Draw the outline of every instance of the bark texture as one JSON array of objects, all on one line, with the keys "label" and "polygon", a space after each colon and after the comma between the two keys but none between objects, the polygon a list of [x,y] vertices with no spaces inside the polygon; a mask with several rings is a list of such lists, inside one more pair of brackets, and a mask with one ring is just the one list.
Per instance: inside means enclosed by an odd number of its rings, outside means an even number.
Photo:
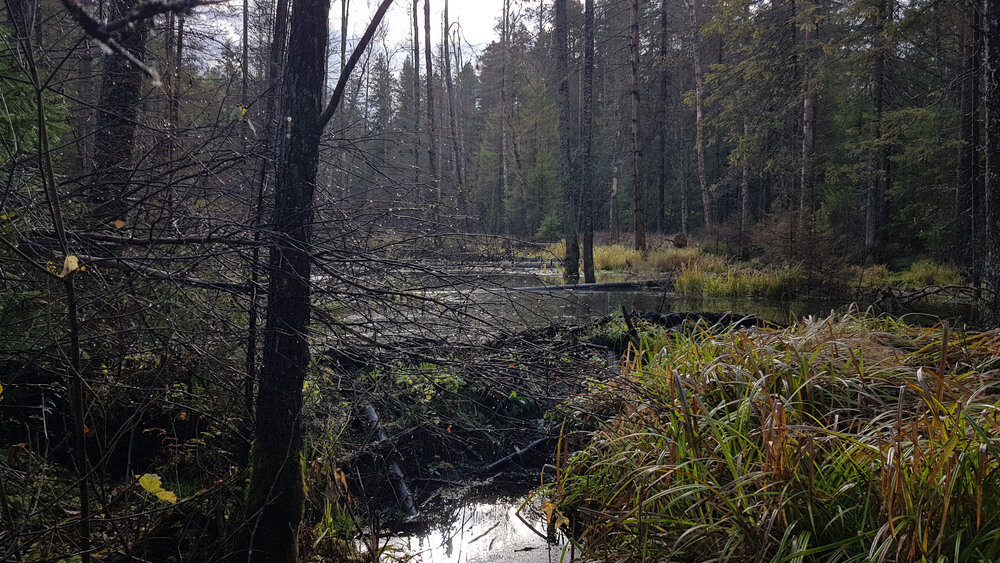
[{"label": "bark texture", "polygon": [[256,561],[297,561],[297,534],[302,515],[304,490],[301,455],[302,442],[299,422],[302,403],[302,388],[309,359],[309,351],[306,331],[310,321],[310,235],[314,212],[313,199],[318,162],[322,91],[328,28],[329,0],[294,0],[282,112],[288,123],[288,130],[282,141],[276,172],[275,200],[271,227],[274,238],[269,260],[268,301],[257,407],[256,434],[251,457],[251,476],[247,501],[251,529],[250,558]]},{"label": "bark texture", "polygon": [[569,85],[567,0],[554,0],[556,69],[558,81],[560,151],[561,149],[560,168],[564,213],[563,217],[566,251],[564,262],[564,281],[568,284],[575,284],[579,282],[579,267],[580,253],[577,228],[578,215],[577,202],[577,187],[571,176],[572,165],[571,155],[572,120],[570,112],[571,102]]}]

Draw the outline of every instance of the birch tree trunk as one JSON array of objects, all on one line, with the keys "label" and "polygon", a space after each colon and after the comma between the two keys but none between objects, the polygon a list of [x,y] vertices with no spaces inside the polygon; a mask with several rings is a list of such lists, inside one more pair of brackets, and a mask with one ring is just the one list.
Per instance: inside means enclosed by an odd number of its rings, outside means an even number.
[{"label": "birch tree trunk", "polygon": [[874,115],[873,133],[879,143],[874,155],[874,164],[866,198],[865,237],[865,246],[870,253],[876,246],[880,237],[880,232],[885,222],[884,212],[889,173],[889,163],[888,152],[881,139],[884,134],[883,117],[887,88],[888,55],[885,34],[885,25],[889,22],[891,17],[887,0],[880,0],[874,19],[873,40],[873,49],[875,53],[872,90]]},{"label": "birch tree trunk", "polygon": [[502,233],[504,226],[504,213],[503,208],[504,198],[508,190],[507,135],[507,93],[509,46],[509,18],[510,0],[503,0],[503,9],[501,25],[501,69],[500,110],[500,172],[494,195],[495,222],[494,227],[494,233]]},{"label": "birch tree trunk", "polygon": [[[742,250],[749,225],[749,160],[744,156],[741,163],[740,200],[740,244]],[[748,121],[744,117],[743,122],[743,133],[744,139],[748,139],[750,134],[750,126]]]},{"label": "birch tree trunk", "polygon": [[805,233],[811,215],[813,194],[814,172],[815,124],[815,104],[816,100],[814,71],[810,51],[815,32],[816,23],[815,18],[807,9],[803,26],[803,75],[802,84],[803,100],[801,166],[799,188],[798,217],[798,233]]}]

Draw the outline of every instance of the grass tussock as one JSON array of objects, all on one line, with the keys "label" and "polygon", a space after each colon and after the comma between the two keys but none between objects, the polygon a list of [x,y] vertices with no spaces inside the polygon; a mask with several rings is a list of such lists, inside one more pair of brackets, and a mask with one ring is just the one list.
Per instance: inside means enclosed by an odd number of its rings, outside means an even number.
[{"label": "grass tussock", "polygon": [[723,259],[719,256],[703,252],[700,248],[693,247],[681,248],[668,248],[650,251],[646,259],[647,263],[651,269],[662,271],[680,270],[685,267],[697,266],[703,268],[710,268],[723,264]]},{"label": "grass tussock", "polygon": [[930,286],[942,286],[959,285],[963,283],[962,275],[953,267],[935,262],[929,259],[915,261],[908,270],[898,275],[898,284],[907,289],[918,289]]},{"label": "grass tussock", "polygon": [[594,251],[594,266],[596,270],[615,271],[631,269],[632,270],[638,269],[643,264],[643,257],[641,252],[624,246],[615,244],[616,245],[603,245],[595,246]]},{"label": "grass tussock", "polygon": [[889,319],[849,315],[806,320],[788,329],[756,329],[732,332],[704,328],[681,332],[646,330],[624,360],[621,377],[598,384],[571,411],[570,421],[595,430],[582,449],[558,461],[558,477],[549,491],[570,519],[575,538],[589,555],[600,559],[691,560],[710,554],[719,560],[824,561],[906,561],[919,560],[994,561],[1000,559],[1000,412],[1000,333],[946,335],[941,328],[914,328]]},{"label": "grass tussock", "polygon": [[682,295],[692,297],[755,298],[764,299],[786,299],[794,297],[803,279],[801,268],[747,269],[732,268],[720,272],[697,265],[689,267],[683,267],[675,283],[675,290]]},{"label": "grass tussock", "polygon": [[[679,271],[682,267],[696,266],[707,268],[717,267],[725,261],[722,257],[706,253],[697,247],[677,248],[667,247],[651,250],[644,254],[623,244],[599,244],[594,246],[594,262],[596,270],[615,271],[629,270],[635,272],[664,272]],[[565,241],[560,241],[546,246],[544,256],[564,260],[566,253]]]}]

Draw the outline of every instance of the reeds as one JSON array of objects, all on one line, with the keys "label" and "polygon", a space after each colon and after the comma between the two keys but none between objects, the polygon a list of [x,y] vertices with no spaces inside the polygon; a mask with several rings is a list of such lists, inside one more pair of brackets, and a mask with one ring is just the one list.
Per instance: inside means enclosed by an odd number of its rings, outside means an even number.
[{"label": "reeds", "polygon": [[946,328],[918,329],[887,318],[845,315],[809,319],[785,330],[758,329],[735,332],[706,327],[676,332],[646,329],[624,359],[620,378],[594,386],[569,417],[582,427],[596,428],[587,443],[567,460],[553,491],[563,512],[571,515],[576,540],[593,557],[656,561],[674,559],[889,561],[913,560],[994,561],[1000,558],[1000,493],[996,460],[1000,457],[1000,333],[966,334],[947,342]]}]

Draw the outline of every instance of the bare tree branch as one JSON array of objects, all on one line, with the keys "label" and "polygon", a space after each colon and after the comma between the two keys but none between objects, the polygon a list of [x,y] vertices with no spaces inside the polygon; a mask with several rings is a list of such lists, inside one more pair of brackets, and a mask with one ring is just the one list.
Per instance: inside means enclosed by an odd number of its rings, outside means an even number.
[{"label": "bare tree branch", "polygon": [[116,42],[113,35],[116,31],[140,21],[152,18],[158,15],[170,13],[190,13],[194,8],[207,5],[220,4],[224,0],[152,0],[141,4],[126,12],[122,17],[103,23],[92,16],[75,0],[60,0],[70,16],[81,26],[85,33],[104,45],[114,52],[128,59],[130,63],[140,69],[155,82],[159,82],[159,77],[155,69],[148,67]]},{"label": "bare tree branch", "polygon": [[327,106],[321,116],[317,125],[320,132],[326,126],[339,107],[349,78],[362,55],[373,38],[385,14],[393,0],[382,0],[367,29],[356,46],[339,77],[338,82]]}]

